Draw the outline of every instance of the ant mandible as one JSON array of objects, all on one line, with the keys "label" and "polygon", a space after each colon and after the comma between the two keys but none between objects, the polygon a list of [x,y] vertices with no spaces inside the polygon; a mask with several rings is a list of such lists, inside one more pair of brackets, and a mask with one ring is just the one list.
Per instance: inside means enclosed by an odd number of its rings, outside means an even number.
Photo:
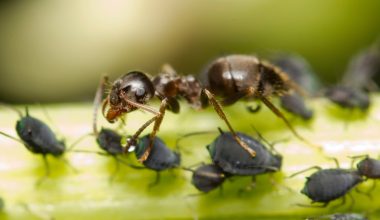
[{"label": "ant mandible", "polygon": [[[125,74],[113,82],[110,92],[103,101],[102,106],[102,111],[105,118],[111,123],[124,114],[131,112],[137,109],[141,109],[156,115],[143,124],[129,140],[125,150],[135,143],[138,137],[144,129],[154,122],[153,130],[150,135],[150,142],[149,146],[139,160],[142,162],[147,159],[153,146],[153,140],[160,126],[165,114],[165,110],[168,109],[176,113],[179,112],[179,104],[177,98],[182,97],[195,109],[205,108],[210,102],[221,119],[225,122],[234,138],[253,158],[257,153],[250,148],[239,138],[229,122],[222,109],[223,105],[230,105],[243,98],[253,99],[254,98],[259,99],[284,121],[296,137],[305,142],[306,142],[294,129],[283,115],[267,98],[271,96],[278,96],[286,93],[293,89],[297,91],[301,91],[295,82],[290,80],[287,75],[278,68],[253,56],[243,55],[230,55],[214,60],[205,72],[207,80],[204,86],[192,75],[180,76],[170,65],[164,65],[161,73],[151,79],[144,73],[137,71],[133,71]],[[105,85],[109,83],[107,77],[104,77],[100,84],[96,94],[94,104],[96,113],[105,89]],[[159,111],[145,104],[156,95],[161,101]],[[215,97],[215,95],[223,98],[221,106]]]}]

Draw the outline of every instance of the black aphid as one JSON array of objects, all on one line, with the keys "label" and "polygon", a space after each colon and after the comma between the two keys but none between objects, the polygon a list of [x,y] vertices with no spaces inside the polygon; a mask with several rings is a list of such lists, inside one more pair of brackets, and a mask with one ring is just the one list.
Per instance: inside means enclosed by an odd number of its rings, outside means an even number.
[{"label": "black aphid", "polygon": [[256,152],[257,156],[253,158],[243,149],[237,143],[230,132],[223,132],[207,147],[209,152],[212,160],[214,164],[218,166],[226,173],[234,175],[244,175],[249,176],[278,171],[281,169],[282,161],[282,156],[277,154],[273,153],[268,149],[259,141],[249,136],[239,132],[237,132],[238,137],[248,145],[252,149]]},{"label": "black aphid", "polygon": [[[320,87],[320,83],[316,75],[311,69],[310,65],[308,64],[306,60],[299,56],[291,54],[286,54],[277,56],[273,59],[273,63],[278,66],[288,74],[289,78],[295,82],[310,95],[315,95]],[[294,93],[286,94],[280,97],[281,105],[283,108],[289,112],[299,116],[306,120],[311,119],[313,115],[313,111],[305,105],[304,99],[300,94],[293,92]]]},{"label": "black aphid", "polygon": [[[153,141],[153,147],[147,159],[143,161],[143,165],[148,168],[156,171],[160,171],[164,170],[178,167],[180,164],[181,158],[179,153],[169,149],[166,145],[159,137],[155,137]],[[135,150],[136,157],[139,158],[143,155],[146,149],[149,145],[149,134],[139,139],[138,143]]]},{"label": "black aphid", "polygon": [[200,191],[206,193],[221,186],[225,180],[227,176],[226,175],[221,168],[213,164],[207,164],[199,166],[196,170],[190,170],[193,172],[192,179],[192,184]]},{"label": "black aphid", "polygon": [[367,157],[366,158],[360,161],[357,165],[357,169],[360,175],[370,179],[379,179],[380,177],[380,162],[379,160]]},{"label": "black aphid", "polygon": [[323,206],[327,206],[329,202],[342,197],[346,195],[350,190],[358,184],[364,181],[357,171],[337,168],[331,169],[322,169],[318,167],[314,167],[318,169],[318,171],[314,173],[309,177],[308,176],[304,187],[300,192],[310,198],[314,202],[323,203]]},{"label": "black aphid", "polygon": [[29,115],[28,108],[26,108],[25,116],[21,115],[23,114],[17,110],[21,118],[16,122],[16,131],[18,135],[21,140],[18,139],[2,132],[0,132],[3,135],[22,143],[29,151],[35,154],[41,154],[43,158],[46,168],[46,172],[45,176],[49,176],[49,168],[46,157],[47,155],[51,155],[55,157],[61,157],[64,153],[66,149],[65,144],[63,140],[59,140],[49,126],[40,120]]},{"label": "black aphid", "polygon": [[328,88],[326,91],[325,96],[333,102],[340,106],[344,108],[352,109],[357,108],[364,111],[368,109],[370,105],[370,100],[368,95],[369,94],[364,91],[356,88],[344,86],[342,85],[339,85]]}]

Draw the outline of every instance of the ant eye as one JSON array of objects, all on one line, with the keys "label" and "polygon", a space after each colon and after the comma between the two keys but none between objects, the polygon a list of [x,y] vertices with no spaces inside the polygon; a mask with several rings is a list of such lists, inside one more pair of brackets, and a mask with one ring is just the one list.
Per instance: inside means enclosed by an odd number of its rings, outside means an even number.
[{"label": "ant eye", "polygon": [[145,93],[145,89],[143,88],[137,88],[136,90],[136,94],[135,92],[136,96],[140,97],[144,95]]}]

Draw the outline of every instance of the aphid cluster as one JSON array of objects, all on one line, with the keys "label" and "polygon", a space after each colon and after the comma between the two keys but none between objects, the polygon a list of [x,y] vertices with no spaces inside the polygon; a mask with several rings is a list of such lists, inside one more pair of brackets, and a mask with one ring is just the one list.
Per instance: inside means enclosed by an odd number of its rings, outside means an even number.
[{"label": "aphid cluster", "polygon": [[[94,153],[114,158],[117,164],[122,163],[133,168],[148,169],[158,172],[155,184],[159,179],[159,171],[179,168],[192,172],[192,184],[201,192],[208,192],[222,185],[226,179],[236,176],[247,176],[254,177],[263,174],[273,173],[281,170],[283,158],[260,134],[258,139],[235,130],[223,110],[223,106],[232,105],[240,100],[256,100],[265,105],[286,124],[294,136],[308,145],[316,146],[298,133],[272,99],[279,97],[281,107],[287,111],[308,121],[314,117],[313,111],[304,100],[309,96],[317,96],[322,93],[332,101],[345,108],[358,108],[364,110],[370,106],[369,92],[377,88],[376,82],[380,68],[380,50],[371,48],[353,58],[340,84],[324,90],[308,63],[298,55],[282,54],[272,58],[272,63],[250,55],[230,55],[217,58],[209,64],[199,79],[192,75],[179,75],[170,65],[164,65],[160,73],[153,77],[140,71],[132,71],[122,75],[111,84],[105,76],[101,81],[96,93],[94,101],[93,130],[91,134],[102,151]],[[218,116],[224,121],[228,131],[219,129],[220,133],[207,147],[211,162],[204,163],[194,169],[182,165],[180,150],[172,150],[157,134],[165,117],[166,110],[176,113],[180,112],[180,99],[184,99],[194,109],[199,110],[204,109],[210,104]],[[367,157],[357,164],[357,169],[325,169],[314,167],[319,170],[308,177],[302,192],[314,202],[318,202],[326,206],[333,200],[343,197],[360,183],[368,179],[380,179],[380,161]],[[46,156],[62,157],[66,152],[87,152],[79,149],[66,148],[65,143],[59,140],[53,132],[44,122],[31,116],[27,108],[25,116],[19,112],[20,118],[16,123],[16,130],[20,140],[1,131],[0,134],[21,142],[32,153],[41,154],[47,167],[46,175],[50,174]],[[113,123],[119,119],[123,120],[123,116],[139,109],[153,114],[152,118],[145,122],[130,137],[103,126],[99,131],[97,121],[99,108],[108,122]],[[124,156],[133,151],[137,159],[143,165],[134,165]],[[155,97],[161,101],[158,110],[147,104]],[[149,134],[141,136],[145,129],[153,123],[153,129]],[[255,112],[259,110],[248,107],[248,111]],[[105,92],[107,84],[109,92]],[[127,139],[123,145],[123,138]],[[330,215],[336,219],[337,215]]]}]

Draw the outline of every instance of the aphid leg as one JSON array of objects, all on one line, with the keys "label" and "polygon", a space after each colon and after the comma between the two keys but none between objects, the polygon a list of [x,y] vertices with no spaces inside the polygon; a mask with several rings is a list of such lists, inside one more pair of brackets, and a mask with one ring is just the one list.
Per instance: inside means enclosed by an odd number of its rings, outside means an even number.
[{"label": "aphid leg", "polygon": [[154,117],[155,118],[154,123],[155,121],[152,132],[150,133],[149,140],[149,145],[147,149],[146,149],[144,153],[138,160],[141,162],[145,161],[148,157],[153,147],[153,141],[155,136],[159,129],[164,116],[167,105],[167,99],[165,98],[166,99],[162,100],[159,111],[159,114]]},{"label": "aphid leg", "polygon": [[219,188],[219,195],[222,196],[224,195],[224,190],[223,185],[220,185]]},{"label": "aphid leg", "polygon": [[66,150],[66,152],[72,151],[77,144],[79,143],[85,138],[91,135],[94,135],[91,133],[87,133],[89,134],[85,134],[74,141]]},{"label": "aphid leg", "polygon": [[374,180],[372,183],[372,185],[370,190],[366,192],[362,191],[357,187],[355,188],[355,192],[356,192],[363,195],[367,196],[370,200],[373,200],[373,198],[371,194],[370,194],[373,189],[374,191],[374,186],[376,185]]},{"label": "aphid leg", "polygon": [[295,173],[287,177],[288,178],[292,178],[302,173],[306,172],[310,170],[317,169],[317,170],[321,170],[322,168],[318,166],[312,166],[314,167],[310,167],[308,168]]},{"label": "aphid leg", "polygon": [[115,163],[115,168],[114,170],[109,178],[109,183],[112,184],[116,177],[118,172],[119,172],[120,169],[119,162],[116,158],[117,157],[113,156]]},{"label": "aphid leg", "polygon": [[284,122],[294,135],[295,136],[300,140],[308,145],[318,148],[320,151],[322,147],[311,143],[306,139],[300,135],[298,133],[286,118],[277,107],[274,106],[269,100],[264,97],[261,96],[260,99],[271,111],[284,121]]},{"label": "aphid leg", "polygon": [[[102,98],[104,93],[106,84],[109,84],[109,81],[108,76],[104,75],[100,81],[94,98],[93,105],[94,106],[93,113],[93,131],[96,136],[97,136],[98,132],[97,127],[97,116],[99,108],[102,102]],[[104,110],[108,103],[108,98],[103,102],[102,108],[103,116],[104,114]]]},{"label": "aphid leg", "polygon": [[44,180],[48,177],[50,176],[50,168],[48,163],[47,156],[48,155],[44,154],[42,156],[44,164],[45,169],[45,173],[44,176],[39,179],[36,183],[36,187],[39,187]]},{"label": "aphid leg", "polygon": [[148,187],[150,189],[155,186],[159,184],[160,180],[160,172],[158,171],[156,171],[156,174],[155,181],[149,184]]},{"label": "aphid leg", "polygon": [[346,201],[346,195],[348,195],[350,194],[346,194],[345,196],[342,197],[341,202],[337,204],[332,206],[328,209],[333,210],[334,210],[344,205],[345,205]]},{"label": "aphid leg", "polygon": [[251,178],[251,182],[246,186],[245,187],[238,190],[238,196],[242,196],[245,192],[249,192],[253,190],[256,186],[256,176],[252,176]]},{"label": "aphid leg", "polygon": [[304,204],[297,203],[296,205],[301,207],[312,208],[324,208],[328,206],[329,202],[327,202],[320,205],[316,205]]},{"label": "aphid leg", "polygon": [[256,152],[253,150],[244,142],[239,138],[229,122],[226,116],[223,111],[221,106],[215,98],[213,94],[209,91],[207,89],[203,89],[202,92],[202,94],[206,95],[208,99],[208,100],[212,105],[214,109],[221,119],[225,122],[237,143],[253,157],[257,156],[256,155]]}]

